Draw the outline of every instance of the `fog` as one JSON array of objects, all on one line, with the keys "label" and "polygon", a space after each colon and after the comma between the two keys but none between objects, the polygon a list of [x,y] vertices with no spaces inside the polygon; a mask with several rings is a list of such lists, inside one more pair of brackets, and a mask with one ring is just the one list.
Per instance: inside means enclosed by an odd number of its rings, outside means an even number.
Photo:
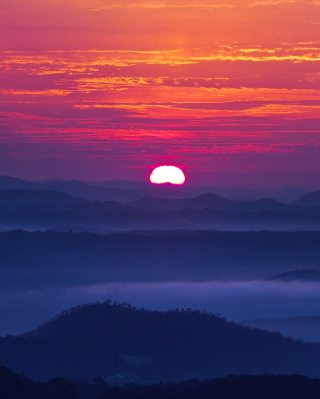
[{"label": "fog", "polygon": [[177,308],[205,310],[220,315],[228,320],[239,321],[246,319],[265,318],[280,318],[290,316],[311,316],[320,314],[320,282],[284,282],[252,281],[242,282],[235,282],[177,283],[173,282],[165,283],[115,283],[81,286],[69,288],[7,292],[0,293],[0,316],[1,320],[0,335],[10,334],[15,335],[35,328],[62,311],[81,304],[99,301],[111,300],[121,302],[126,302],[134,306],[157,310],[165,310]]}]

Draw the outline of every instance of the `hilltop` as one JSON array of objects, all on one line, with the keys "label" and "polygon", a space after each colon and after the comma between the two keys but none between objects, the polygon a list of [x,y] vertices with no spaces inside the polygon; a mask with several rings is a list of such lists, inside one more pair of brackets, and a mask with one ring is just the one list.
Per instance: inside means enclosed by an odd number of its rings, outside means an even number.
[{"label": "hilltop", "polygon": [[312,377],[318,377],[320,368],[320,345],[304,343],[285,338],[278,334],[255,329],[250,329],[227,321],[215,315],[191,310],[174,310],[165,312],[137,309],[127,304],[112,303],[108,301],[74,308],[49,321],[37,329],[19,336],[10,336],[0,339],[0,357],[5,365],[15,371],[22,371],[29,377],[39,380],[46,380],[57,375],[67,378],[93,377],[99,375],[106,379],[121,376],[123,382],[135,380],[139,382],[154,381],[179,381],[191,378],[203,379],[208,378],[221,377],[231,374],[248,374],[257,375],[266,373],[281,374],[299,373]]}]

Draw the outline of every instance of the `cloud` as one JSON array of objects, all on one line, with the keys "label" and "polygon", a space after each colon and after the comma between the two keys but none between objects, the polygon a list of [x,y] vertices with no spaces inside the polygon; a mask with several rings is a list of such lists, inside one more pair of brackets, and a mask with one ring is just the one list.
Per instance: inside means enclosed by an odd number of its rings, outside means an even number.
[{"label": "cloud", "polygon": [[[286,185],[305,185],[308,171],[314,175],[313,188],[318,183],[315,159],[318,155],[319,134],[320,50],[318,26],[319,2],[308,0],[220,0],[216,2],[204,0],[199,3],[189,0],[138,1],[124,0],[109,2],[98,0],[29,0],[12,0],[1,3],[0,79],[3,83],[0,95],[0,135],[2,140],[1,169],[9,174],[46,174],[77,178],[120,178],[123,173],[131,178],[142,179],[135,168],[148,168],[151,162],[183,162],[187,167],[218,171],[226,179],[225,170],[230,170],[229,181],[237,183],[240,171],[260,170],[268,174],[273,166],[287,174]],[[296,165],[303,165],[304,174],[296,182]],[[217,173],[207,173],[208,178],[215,184]],[[64,156],[66,165],[60,166]]]}]

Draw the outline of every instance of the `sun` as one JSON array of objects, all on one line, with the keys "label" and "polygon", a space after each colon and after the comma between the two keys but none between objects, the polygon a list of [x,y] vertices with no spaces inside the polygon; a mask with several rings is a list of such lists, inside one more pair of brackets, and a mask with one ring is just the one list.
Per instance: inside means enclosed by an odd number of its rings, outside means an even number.
[{"label": "sun", "polygon": [[161,184],[168,183],[182,185],[185,181],[185,176],[183,172],[180,168],[173,166],[169,166],[166,165],[155,168],[151,173],[150,178],[151,183],[157,184]]}]

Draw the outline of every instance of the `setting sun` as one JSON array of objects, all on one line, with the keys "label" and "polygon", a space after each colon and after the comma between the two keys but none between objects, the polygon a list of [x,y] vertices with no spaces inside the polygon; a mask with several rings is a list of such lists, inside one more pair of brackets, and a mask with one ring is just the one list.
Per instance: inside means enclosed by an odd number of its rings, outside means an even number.
[{"label": "setting sun", "polygon": [[181,169],[177,167],[164,165],[156,168],[151,172],[150,179],[151,183],[158,184],[169,183],[182,185],[185,181],[185,176]]}]

